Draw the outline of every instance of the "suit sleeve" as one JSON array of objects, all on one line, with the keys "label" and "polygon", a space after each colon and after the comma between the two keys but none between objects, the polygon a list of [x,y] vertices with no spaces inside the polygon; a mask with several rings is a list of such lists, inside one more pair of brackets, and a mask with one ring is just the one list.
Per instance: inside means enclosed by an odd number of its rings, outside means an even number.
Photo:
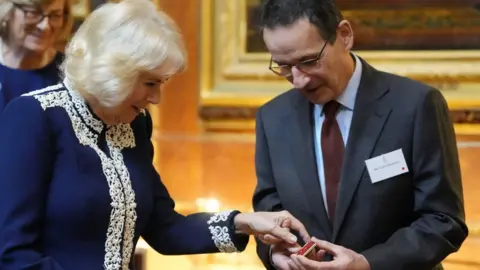
[{"label": "suit sleeve", "polygon": [[[253,198],[253,205],[254,211],[279,211],[283,210],[283,207],[276,189],[269,152],[268,142],[265,135],[262,117],[262,111],[260,107],[257,113],[256,120],[256,138],[255,161],[257,183]],[[257,253],[260,259],[267,270],[275,269],[271,262],[270,253],[270,246],[264,244],[256,238],[257,248]]]},{"label": "suit sleeve", "polygon": [[[201,254],[222,252],[229,253],[243,251],[247,246],[249,239],[249,235],[236,234],[233,219],[240,211],[232,210],[216,213],[197,213],[186,216],[179,214],[174,210],[175,204],[152,164],[151,168],[153,177],[152,182],[153,188],[154,208],[146,228],[141,235],[147,243],[158,252],[165,255]],[[147,132],[150,139],[152,130],[151,119],[147,114]],[[153,146],[150,141],[149,146],[151,158],[153,162]]]},{"label": "suit sleeve", "polygon": [[31,269],[54,270],[64,270],[53,258],[42,255],[41,244],[42,240],[41,230],[51,175],[51,171],[54,157],[51,133],[46,113],[35,99],[31,97],[21,97],[11,101],[0,116],[0,170],[1,174],[0,181],[0,269],[5,270]]},{"label": "suit sleeve", "polygon": [[455,134],[445,99],[438,90],[432,89],[418,106],[414,124],[412,170],[415,194],[414,213],[415,219],[410,226],[399,230],[385,243],[374,247],[362,253],[370,264],[372,270],[379,270],[383,269],[400,270],[432,269],[451,253],[456,252],[468,235],[468,231],[465,220],[462,184]]}]

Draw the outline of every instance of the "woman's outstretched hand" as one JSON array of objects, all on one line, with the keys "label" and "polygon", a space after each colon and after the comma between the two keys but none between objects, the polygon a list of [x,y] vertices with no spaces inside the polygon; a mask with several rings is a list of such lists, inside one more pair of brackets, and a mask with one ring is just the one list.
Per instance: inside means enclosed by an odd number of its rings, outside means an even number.
[{"label": "woman's outstretched hand", "polygon": [[246,234],[257,236],[259,240],[268,245],[279,244],[277,243],[286,242],[293,245],[297,243],[297,237],[289,230],[291,229],[298,232],[298,234],[304,241],[308,241],[310,237],[303,224],[299,220],[294,217],[287,211],[282,211],[278,212],[263,212],[241,213],[236,216],[234,222],[235,222],[236,232]]}]

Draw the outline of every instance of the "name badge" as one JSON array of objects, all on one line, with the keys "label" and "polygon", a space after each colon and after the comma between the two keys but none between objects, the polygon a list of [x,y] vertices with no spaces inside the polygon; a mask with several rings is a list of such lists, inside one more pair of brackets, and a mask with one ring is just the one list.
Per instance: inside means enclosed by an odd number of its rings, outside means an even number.
[{"label": "name badge", "polygon": [[372,183],[376,183],[395,176],[405,173],[409,171],[404,157],[402,149],[399,149],[367,160],[365,160],[366,166],[371,179]]}]

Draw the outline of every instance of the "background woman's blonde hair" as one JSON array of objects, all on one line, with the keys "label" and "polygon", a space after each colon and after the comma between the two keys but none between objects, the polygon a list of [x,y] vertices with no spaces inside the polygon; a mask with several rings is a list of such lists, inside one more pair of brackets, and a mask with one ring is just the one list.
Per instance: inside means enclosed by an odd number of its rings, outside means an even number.
[{"label": "background woman's blonde hair", "polygon": [[158,11],[155,5],[150,0],[125,0],[118,3],[108,3],[101,6],[91,13],[77,31],[65,50],[65,60],[61,68],[68,83],[88,100],[94,99],[105,107],[114,107],[120,105],[130,94],[140,72],[151,70],[159,67],[163,64],[168,64],[171,69],[171,74],[164,74],[167,77],[183,70],[186,63],[186,54],[182,37],[176,25],[171,18],[162,11]]},{"label": "background woman's blonde hair", "polygon": [[[50,4],[55,0],[0,0],[0,38],[4,38],[8,29],[7,24],[8,26],[8,20],[10,16],[14,9],[14,4],[22,5],[37,6],[46,5]],[[62,41],[66,40],[71,32],[73,26],[74,18],[72,11],[72,0],[65,0],[64,17],[64,22],[61,30],[58,37],[58,41]]]}]

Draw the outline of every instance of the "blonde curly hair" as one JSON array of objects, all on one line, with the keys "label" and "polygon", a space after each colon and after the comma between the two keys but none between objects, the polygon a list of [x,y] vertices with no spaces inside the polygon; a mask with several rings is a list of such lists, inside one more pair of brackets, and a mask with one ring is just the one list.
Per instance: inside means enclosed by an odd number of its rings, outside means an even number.
[{"label": "blonde curly hair", "polygon": [[131,93],[140,73],[155,69],[165,64],[171,67],[170,74],[164,74],[168,76],[184,70],[186,63],[186,52],[181,34],[175,23],[168,15],[161,11],[149,0],[126,0],[116,3],[106,3],[92,12],[78,29],[65,49],[65,60],[61,67],[64,77],[72,87],[88,100],[93,99],[104,107],[111,108],[120,105]]}]

